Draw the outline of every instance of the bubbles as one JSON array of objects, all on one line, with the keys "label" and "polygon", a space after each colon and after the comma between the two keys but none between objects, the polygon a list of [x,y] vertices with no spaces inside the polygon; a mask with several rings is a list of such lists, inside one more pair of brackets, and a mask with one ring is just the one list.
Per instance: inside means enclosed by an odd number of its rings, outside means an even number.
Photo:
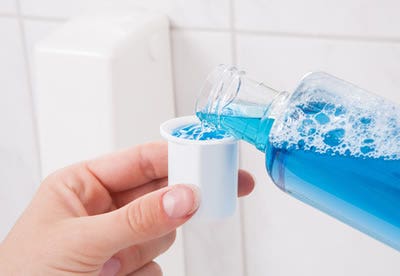
[{"label": "bubbles", "polygon": [[330,120],[328,116],[324,113],[320,113],[315,116],[315,120],[320,124],[326,124],[330,122]]},{"label": "bubbles", "polygon": [[302,139],[300,140],[299,140],[298,144],[297,144],[300,149],[303,149],[305,145],[305,141]]},{"label": "bubbles", "polygon": [[299,108],[306,114],[315,114],[320,112],[325,107],[326,103],[324,102],[314,101],[316,102],[309,102],[298,105]]},{"label": "bubbles", "polygon": [[365,139],[363,142],[363,143],[368,144],[372,143],[375,141],[373,139],[367,138],[369,139]]},{"label": "bubbles", "polygon": [[316,131],[316,123],[314,122],[315,121],[310,119],[307,119],[303,120],[299,128],[298,127],[298,131],[300,135],[301,136],[308,136],[314,134]]},{"label": "bubbles", "polygon": [[211,125],[203,122],[204,123],[199,123],[186,125],[178,128],[173,131],[172,134],[173,136],[185,139],[192,140],[210,140],[221,139],[226,138],[231,136],[226,132],[220,129],[218,129]]},{"label": "bubbles", "polygon": [[372,118],[365,117],[361,117],[363,118],[360,118],[360,122],[365,125],[367,125],[371,123],[372,122]]},{"label": "bubbles", "polygon": [[323,134],[323,140],[326,145],[333,147],[340,145],[343,141],[345,133],[345,130],[341,128],[337,129],[331,130]]},{"label": "bubbles", "polygon": [[301,85],[293,95],[284,115],[275,119],[275,123],[270,136],[270,141],[274,146],[289,149],[311,150],[320,153],[349,156],[391,159],[400,159],[400,107],[393,104],[377,96],[366,94],[361,90],[345,89],[331,88],[336,93],[331,93],[327,87],[321,89],[314,86]]},{"label": "bubbles", "polygon": [[346,114],[346,110],[343,106],[339,106],[335,109],[335,113],[334,114],[336,117]]},{"label": "bubbles", "polygon": [[374,147],[366,146],[362,146],[360,149],[361,153],[366,154],[367,154],[374,151],[375,150]]}]

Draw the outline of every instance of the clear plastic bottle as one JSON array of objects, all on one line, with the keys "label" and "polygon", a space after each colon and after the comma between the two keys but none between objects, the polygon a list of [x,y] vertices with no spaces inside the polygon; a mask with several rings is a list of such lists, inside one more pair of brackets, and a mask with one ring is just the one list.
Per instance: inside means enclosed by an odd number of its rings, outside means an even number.
[{"label": "clear plastic bottle", "polygon": [[322,72],[310,73],[306,75],[292,93],[278,92],[263,84],[247,78],[244,72],[221,64],[210,75],[196,104],[196,114],[201,120],[206,121],[257,147],[266,157],[266,168],[273,181],[280,189],[301,200],[385,243],[400,251],[400,106],[349,83]]}]

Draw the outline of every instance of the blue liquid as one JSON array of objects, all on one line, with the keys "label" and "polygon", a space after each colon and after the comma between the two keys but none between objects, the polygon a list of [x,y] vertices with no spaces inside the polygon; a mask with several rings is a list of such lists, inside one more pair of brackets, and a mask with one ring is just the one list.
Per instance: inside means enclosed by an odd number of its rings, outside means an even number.
[{"label": "blue liquid", "polygon": [[[237,138],[242,139],[254,145],[266,154],[266,169],[276,185],[284,191],[309,204],[400,251],[400,159],[386,156],[378,157],[370,157],[375,149],[374,139],[366,136],[362,143],[358,156],[354,156],[348,151],[339,154],[337,150],[341,145],[345,146],[345,130],[341,128],[335,128],[323,133],[318,133],[318,126],[326,125],[333,116],[345,116],[346,112],[343,107],[321,102],[313,102],[304,107],[299,106],[305,114],[312,116],[314,120],[304,119],[296,130],[299,137],[304,137],[294,146],[292,141],[271,142],[270,135],[274,120],[269,118],[264,119],[222,115],[218,118],[215,114],[196,113],[200,119],[214,124],[231,133]],[[327,149],[324,153],[320,151],[315,147],[306,145],[315,135],[319,135]],[[368,117],[355,118],[353,128],[367,129],[368,124],[372,124],[372,119]],[[400,124],[391,130],[400,134]],[[329,113],[330,108],[332,116],[324,116],[324,112]],[[298,117],[288,115],[292,121]]]},{"label": "blue liquid", "polygon": [[274,182],[282,189],[297,198],[337,218],[371,236],[395,248],[400,251],[400,160],[385,160],[381,158],[368,158],[317,153],[311,150],[287,149],[268,145],[266,153],[266,167]]},{"label": "blue liquid", "polygon": [[198,124],[191,124],[180,127],[174,130],[172,133],[173,136],[185,139],[192,140],[210,140],[221,139],[229,137],[231,137],[227,132],[221,129],[218,129],[211,125],[209,125],[205,123],[201,124],[200,123]]},{"label": "blue liquid", "polygon": [[[256,146],[257,148],[261,150],[265,149],[266,144],[265,143],[266,139],[264,138],[268,136],[274,120],[268,118],[263,120],[259,117],[250,117],[230,116],[224,115],[218,116],[214,114],[206,114],[201,112],[197,112],[196,115],[200,120],[205,121],[221,129],[225,130],[236,138],[241,139]],[[261,130],[263,134],[262,137],[258,134]],[[261,138],[263,139],[256,139]]]}]

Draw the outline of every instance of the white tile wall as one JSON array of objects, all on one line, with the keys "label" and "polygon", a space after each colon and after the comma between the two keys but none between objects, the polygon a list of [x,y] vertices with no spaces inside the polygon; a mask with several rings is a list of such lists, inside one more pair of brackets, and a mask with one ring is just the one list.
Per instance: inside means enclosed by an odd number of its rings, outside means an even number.
[{"label": "white tile wall", "polygon": [[237,37],[237,61],[240,67],[244,68],[257,79],[261,80],[280,90],[291,91],[303,75],[310,71],[322,70],[354,83],[369,90],[396,101],[400,103],[400,95],[398,91],[400,87],[400,43],[393,43],[389,42],[325,39],[282,36],[265,36],[244,34]]},{"label": "white tile wall", "polygon": [[1,181],[0,188],[0,200],[1,204],[0,213],[1,222],[0,233],[0,239],[2,239],[8,231],[30,199],[39,181],[39,175],[36,142],[34,134],[33,116],[30,93],[26,71],[26,65],[23,56],[23,48],[18,21],[13,18],[0,18],[1,49],[0,54],[0,93],[1,97],[0,106],[0,177]]},{"label": "white tile wall", "polygon": [[242,239],[240,223],[240,214],[238,210],[234,216],[215,222],[204,222],[197,225],[189,223],[183,227],[184,239],[184,250],[185,256],[186,276],[201,276],[208,275],[217,276],[221,275],[238,276],[242,276],[244,271],[244,262],[242,246]]},{"label": "white tile wall", "polygon": [[0,13],[16,13],[16,0],[1,0],[0,3]]},{"label": "white tile wall", "polygon": [[226,33],[215,32],[189,31],[173,30],[172,35],[173,61],[175,88],[177,115],[193,115],[196,98],[199,94],[200,88],[208,74],[212,69],[220,63],[231,63],[232,57],[230,39],[230,35]]},{"label": "white tile wall", "polygon": [[[393,0],[350,0],[324,1],[310,0],[300,1],[278,0],[101,0],[19,0],[21,16],[16,9],[16,0],[0,0],[0,92],[4,99],[0,103],[0,126],[7,131],[0,131],[0,193],[1,239],[25,205],[32,193],[38,178],[36,145],[32,120],[32,104],[26,66],[33,63],[29,54],[35,43],[62,23],[59,19],[65,19],[93,9],[110,5],[131,5],[143,7],[168,14],[172,23],[172,47],[177,113],[183,115],[192,114],[196,96],[207,73],[218,63],[236,63],[255,77],[281,90],[291,90],[304,73],[311,70],[324,70],[382,95],[400,103],[400,34],[398,13],[400,2]],[[258,184],[255,193],[244,201],[242,208],[243,248],[240,235],[239,218],[221,227],[216,236],[213,228],[198,232],[189,228],[185,231],[186,269],[188,276],[199,275],[222,275],[225,266],[231,275],[255,276],[272,275],[276,276],[299,275],[399,275],[399,254],[393,250],[315,210],[291,198],[277,190],[266,176],[262,154],[244,144],[242,151],[242,165],[255,174]],[[207,263],[207,247],[217,238],[217,246],[210,250]],[[23,34],[28,54],[25,58],[22,40]],[[17,19],[22,19],[24,32],[20,28]],[[222,251],[231,253],[221,257]]]},{"label": "white tile wall", "polygon": [[275,32],[319,34],[358,36],[395,37],[399,38],[400,32],[398,26],[400,19],[398,16],[399,2],[395,0],[342,0],[330,1],[308,0],[301,1],[281,0],[234,0],[236,13],[236,27],[240,29]]},{"label": "white tile wall", "polygon": [[67,18],[81,13],[86,10],[90,10],[94,7],[113,5],[126,5],[142,7],[164,13],[169,15],[174,26],[189,27],[201,27],[224,28],[228,28],[229,24],[229,0],[221,0],[217,1],[207,0],[194,0],[190,1],[176,0],[86,0],[21,0],[21,5],[22,13],[26,15]]},{"label": "white tile wall", "polygon": [[87,10],[91,7],[95,7],[105,0],[34,0],[20,0],[21,12],[24,15],[43,17],[60,18],[67,18],[71,16],[77,15]]}]

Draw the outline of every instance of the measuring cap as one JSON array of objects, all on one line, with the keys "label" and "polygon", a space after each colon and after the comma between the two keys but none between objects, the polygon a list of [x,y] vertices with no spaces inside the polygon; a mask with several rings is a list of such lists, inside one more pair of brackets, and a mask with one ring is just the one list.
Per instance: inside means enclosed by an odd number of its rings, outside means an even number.
[{"label": "measuring cap", "polygon": [[199,188],[201,195],[201,202],[198,210],[191,220],[214,220],[224,218],[234,214],[236,208],[238,183],[238,141],[232,137],[228,137],[220,139],[204,140],[190,140],[171,135],[177,128],[192,124],[200,123],[199,119],[195,116],[186,116],[172,119],[162,124],[160,128],[161,135],[168,141],[168,179],[169,185],[180,184],[192,184]]}]

